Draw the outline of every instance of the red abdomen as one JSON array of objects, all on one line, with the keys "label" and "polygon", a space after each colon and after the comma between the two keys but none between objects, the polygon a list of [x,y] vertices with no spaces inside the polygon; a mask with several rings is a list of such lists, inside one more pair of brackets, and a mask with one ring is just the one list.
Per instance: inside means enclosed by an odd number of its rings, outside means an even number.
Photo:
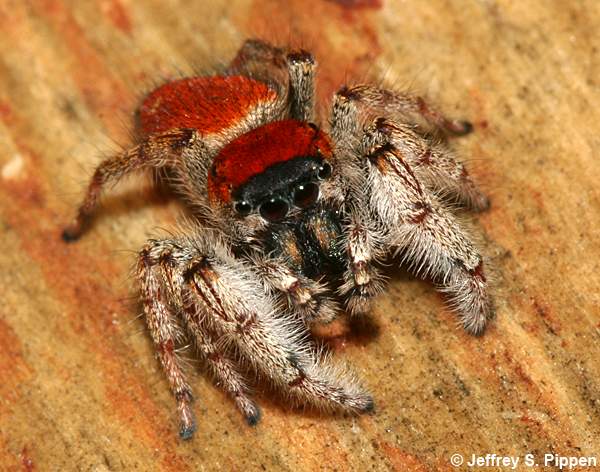
[{"label": "red abdomen", "polygon": [[168,83],[158,88],[148,95],[140,107],[140,122],[143,133],[148,134],[166,131],[177,128],[185,128],[196,129],[205,134],[218,133],[239,123],[260,105],[276,99],[276,93],[264,83],[242,76],[216,76],[187,78]]}]

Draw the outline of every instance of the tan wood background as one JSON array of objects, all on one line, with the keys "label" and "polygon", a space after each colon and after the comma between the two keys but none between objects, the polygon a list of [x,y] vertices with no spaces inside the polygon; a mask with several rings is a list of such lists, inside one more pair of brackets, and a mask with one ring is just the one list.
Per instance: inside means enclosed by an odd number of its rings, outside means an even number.
[{"label": "tan wood background", "polygon": [[[113,470],[310,470],[454,470],[448,463],[452,453],[555,454],[600,457],[600,232],[600,3],[596,1],[428,0],[200,0],[0,0],[0,470]],[[374,77],[427,94],[451,115],[473,120],[476,132],[452,143],[493,198],[491,210],[477,217],[475,227],[496,271],[497,318],[482,338],[472,338],[456,327],[455,318],[432,287],[398,269],[390,270],[391,283],[367,320],[350,322],[343,319],[320,333],[339,359],[352,364],[376,398],[376,414],[355,418],[333,417],[290,409],[272,393],[257,392],[264,416],[258,428],[248,428],[229,399],[199,372],[194,379],[199,430],[192,442],[178,440],[174,403],[131,295],[134,284],[129,275],[136,251],[147,238],[173,226],[180,211],[178,204],[139,178],[111,193],[91,231],[78,244],[66,245],[58,237],[95,165],[106,154],[130,143],[135,105],[152,85],[183,72],[207,70],[230,59],[243,40],[252,35],[311,48],[320,63],[319,88],[323,104],[341,83]]]}]

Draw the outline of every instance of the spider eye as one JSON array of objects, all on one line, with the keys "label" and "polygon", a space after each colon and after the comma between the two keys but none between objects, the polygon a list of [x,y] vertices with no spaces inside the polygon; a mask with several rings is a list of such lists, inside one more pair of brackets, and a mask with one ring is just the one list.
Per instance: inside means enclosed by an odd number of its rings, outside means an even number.
[{"label": "spider eye", "polygon": [[327,162],[323,162],[319,168],[318,171],[318,178],[322,180],[323,180],[331,176],[332,170],[332,169],[331,165]]},{"label": "spider eye", "polygon": [[314,204],[318,198],[319,194],[319,186],[313,182],[297,185],[294,195],[294,204],[301,208],[307,208]]},{"label": "spider eye", "polygon": [[252,210],[252,206],[246,201],[239,201],[235,203],[234,208],[237,213],[242,216],[247,216]]},{"label": "spider eye", "polygon": [[279,198],[271,198],[270,200],[264,203],[260,207],[260,213],[263,218],[268,221],[271,222],[277,221],[283,219],[286,215],[288,211],[289,207],[287,202]]}]

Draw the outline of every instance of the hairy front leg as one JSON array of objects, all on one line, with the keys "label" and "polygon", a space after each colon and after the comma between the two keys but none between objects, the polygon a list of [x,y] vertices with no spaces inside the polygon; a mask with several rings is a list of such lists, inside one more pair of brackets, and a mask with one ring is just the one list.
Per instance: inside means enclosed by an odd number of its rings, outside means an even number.
[{"label": "hairy front leg", "polygon": [[203,320],[204,316],[192,301],[186,300],[183,315],[187,328],[193,335],[197,349],[205,361],[218,386],[230,395],[241,412],[249,425],[253,426],[257,424],[261,415],[259,407],[250,396],[247,382],[230,352],[229,343],[225,341],[222,335],[216,332]]},{"label": "hairy front leg", "polygon": [[377,120],[366,132],[373,134],[380,134],[382,139],[388,141],[396,147],[406,160],[418,178],[439,195],[456,202],[476,211],[483,211],[489,208],[489,200],[471,178],[464,164],[457,160],[446,146],[432,143],[413,130],[411,126],[403,124],[399,124],[387,119],[382,118]]},{"label": "hairy front leg", "polygon": [[[474,334],[480,334],[494,313],[482,257],[453,215],[442,206],[433,195],[428,194],[415,175],[410,165],[397,148],[389,143],[374,145],[368,156],[371,194],[371,205],[386,228],[387,244],[404,252],[404,258],[415,272],[424,276],[432,276],[449,295],[451,302],[457,311],[465,329]],[[370,138],[377,142],[377,137],[367,136],[366,141]]]},{"label": "hairy front leg", "polygon": [[[318,406],[325,409],[338,409],[357,412],[369,411],[374,406],[371,397],[361,390],[352,376],[324,361],[306,339],[307,333],[303,325],[281,313],[272,297],[266,294],[258,275],[243,263],[223,254],[219,257],[198,257],[191,263],[186,273],[188,293],[214,329],[223,334],[258,373],[267,378],[298,402]],[[195,241],[194,245],[209,254],[210,249],[200,241]]]},{"label": "hairy front leg", "polygon": [[206,320],[206,314],[202,313],[190,297],[184,295],[182,291],[185,285],[185,272],[191,262],[199,257],[195,249],[186,238],[178,240],[151,240],[141,252],[138,267],[138,274],[141,281],[146,320],[152,337],[155,342],[159,358],[176,398],[181,421],[180,436],[184,439],[188,439],[192,436],[196,426],[191,408],[192,394],[179,361],[175,354],[175,345],[185,337],[191,337],[198,351],[205,361],[217,384],[230,395],[250,425],[256,424],[260,418],[260,409],[250,397],[246,381],[232,357],[229,347],[231,343],[222,342],[223,336],[215,331]]},{"label": "hairy front leg", "polygon": [[177,317],[178,305],[174,300],[172,272],[174,262],[172,258],[173,251],[176,247],[171,241],[150,241],[140,253],[137,268],[137,274],[141,284],[141,294],[146,322],[157,351],[159,359],[177,403],[180,420],[180,437],[184,439],[190,439],[197,428],[192,408],[193,397],[191,388],[188,382],[181,362],[176,353],[176,347],[185,336],[179,324]]}]

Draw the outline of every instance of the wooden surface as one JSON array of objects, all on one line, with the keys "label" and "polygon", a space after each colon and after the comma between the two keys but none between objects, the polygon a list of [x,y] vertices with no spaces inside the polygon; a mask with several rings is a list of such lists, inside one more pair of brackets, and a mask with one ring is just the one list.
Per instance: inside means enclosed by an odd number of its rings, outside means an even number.
[{"label": "wooden surface", "polygon": [[[554,453],[570,456],[600,456],[600,266],[600,132],[600,3],[593,1],[308,0],[272,1],[97,0],[0,0],[0,462],[1,470],[154,470],[169,471],[208,470],[453,470],[448,461],[452,453],[513,455]],[[350,323],[343,319],[322,333],[338,359],[350,363],[376,398],[376,414],[345,419],[290,409],[272,393],[257,392],[264,416],[258,428],[248,428],[230,400],[199,373],[194,379],[199,430],[192,442],[178,440],[174,403],[131,294],[135,284],[129,276],[135,252],[147,238],[173,226],[181,207],[153,190],[147,181],[135,180],[110,194],[91,231],[78,244],[66,245],[58,238],[62,225],[69,220],[83,187],[101,156],[129,143],[136,103],[151,86],[182,71],[204,70],[229,60],[244,38],[253,36],[293,42],[314,50],[320,64],[319,86],[322,103],[343,81],[382,76],[389,83],[426,93],[451,115],[473,120],[476,132],[453,143],[492,198],[492,210],[478,217],[475,226],[496,273],[497,318],[482,339],[465,335],[432,287],[398,269],[391,270],[391,283],[367,320]]]}]

